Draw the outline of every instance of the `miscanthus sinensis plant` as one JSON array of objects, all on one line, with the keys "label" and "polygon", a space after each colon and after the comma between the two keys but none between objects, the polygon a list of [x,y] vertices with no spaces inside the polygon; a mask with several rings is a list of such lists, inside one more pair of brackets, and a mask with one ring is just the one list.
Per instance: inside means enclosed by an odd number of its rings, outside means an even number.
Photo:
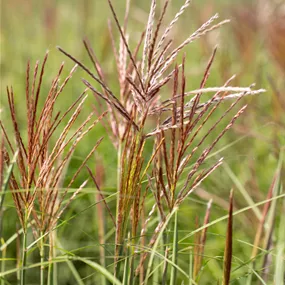
[{"label": "miscanthus sinensis plant", "polygon": [[[45,54],[41,68],[39,62],[36,62],[32,75],[32,81],[30,77],[31,71],[30,63],[27,64],[25,97],[26,101],[26,133],[20,131],[20,122],[17,118],[15,103],[15,95],[12,87],[7,89],[7,95],[13,130],[13,137],[9,136],[3,123],[0,121],[3,137],[1,151],[1,177],[4,177],[4,164],[8,167],[8,180],[1,179],[2,191],[6,191],[9,185],[22,229],[23,239],[22,243],[21,268],[20,280],[21,284],[25,284],[25,270],[27,254],[27,232],[31,227],[36,242],[39,246],[41,262],[45,261],[45,250],[44,245],[47,241],[50,245],[49,260],[53,257],[52,246],[54,242],[53,230],[56,226],[64,211],[88,181],[83,182],[79,188],[70,196],[68,192],[73,185],[79,173],[103,139],[98,140],[70,180],[64,191],[60,191],[68,164],[72,155],[80,142],[106,114],[106,111],[98,118],[94,119],[95,111],[88,115],[84,121],[75,128],[75,123],[83,109],[83,104],[87,97],[87,88],[63,113],[55,110],[55,104],[77,67],[73,68],[62,84],[58,83],[65,64],[62,64],[52,82],[42,107],[39,106],[39,97],[41,90],[48,53]],[[41,265],[41,285],[44,281],[44,266]],[[65,118],[69,118],[67,123],[62,127],[62,123]],[[1,208],[5,196],[1,196]],[[60,134],[56,133],[61,126]],[[15,174],[13,169],[18,168]],[[50,263],[49,272],[52,264]]]},{"label": "miscanthus sinensis plant", "polygon": [[[109,217],[115,228],[113,267],[107,266],[104,250],[100,252],[101,265],[78,257],[82,261],[98,270],[102,275],[102,284],[107,284],[108,279],[115,284],[150,284],[157,270],[163,273],[157,279],[160,284],[178,284],[178,274],[190,284],[198,284],[210,213],[211,202],[209,202],[204,221],[204,225],[195,237],[197,245],[194,249],[194,258],[188,274],[177,265],[178,254],[177,243],[177,214],[180,206],[210,174],[224,162],[221,157],[206,168],[205,161],[219,141],[243,113],[247,106],[240,107],[238,103],[246,96],[261,93],[265,90],[252,90],[253,85],[246,87],[231,87],[234,76],[228,79],[223,86],[206,87],[217,50],[215,47],[201,77],[199,89],[188,91],[185,71],[186,53],[179,57],[191,43],[229,22],[228,20],[218,22],[218,14],[212,17],[177,46],[174,46],[173,29],[180,17],[191,3],[186,0],[171,22],[166,25],[165,18],[170,1],[166,0],[160,13],[157,12],[157,1],[152,0],[147,23],[134,50],[129,45],[130,37],[127,30],[131,2],[127,1],[124,20],[121,24],[111,0],[107,0],[115,23],[109,22],[109,29],[116,66],[119,89],[118,95],[108,87],[108,81],[88,39],[83,40],[94,71],[59,46],[58,50],[77,64],[61,86],[58,82],[63,67],[62,65],[52,84],[42,109],[37,112],[40,92],[47,55],[44,59],[40,73],[38,86],[35,84],[40,64],[36,64],[30,85],[30,64],[27,68],[26,98],[27,114],[27,145],[23,143],[22,135],[19,130],[15,112],[13,88],[7,88],[9,104],[14,130],[14,138],[9,138],[1,122],[4,138],[1,169],[5,162],[8,166],[14,155],[19,176],[14,176],[14,170],[10,171],[9,189],[24,191],[12,191],[18,215],[23,229],[23,237],[20,282],[25,285],[25,270],[27,246],[25,237],[29,227],[32,228],[35,240],[39,247],[41,259],[41,285],[45,282],[45,257],[44,243],[49,242],[48,284],[51,284],[52,264],[56,258],[52,248],[55,242],[53,235],[59,219],[65,209],[85,185],[85,181],[63,205],[68,190],[102,139],[92,146],[90,152],[62,194],[57,191],[66,165],[81,139],[101,120],[114,146],[114,153],[118,155],[117,178],[117,205],[115,211],[110,209],[93,172],[87,167],[91,179],[100,193],[101,201],[107,209]],[[82,79],[87,89],[63,115],[53,113],[56,100],[71,77],[77,67],[82,68],[91,79]],[[232,195],[230,195],[229,218],[225,250],[223,283],[228,285],[230,280],[232,240]],[[83,107],[86,92],[91,92],[101,102],[79,127],[69,135],[72,127]],[[61,134],[53,145],[49,145],[50,139],[66,115],[70,117],[68,123],[62,127]],[[167,243],[164,233],[167,228],[173,229],[173,241],[171,245]],[[119,45],[115,42],[114,25],[119,35]],[[152,155],[147,154],[146,144],[152,144]],[[155,255],[160,256],[162,262],[154,266]],[[219,108],[224,101],[230,101],[226,108]],[[225,125],[217,135],[217,130],[221,122]],[[147,205],[147,201],[154,201],[152,208]],[[103,114],[94,120],[93,116],[98,113]],[[212,96],[206,100],[204,98],[206,93]],[[157,251],[162,244],[163,251]],[[15,139],[17,146],[12,146]]]}]

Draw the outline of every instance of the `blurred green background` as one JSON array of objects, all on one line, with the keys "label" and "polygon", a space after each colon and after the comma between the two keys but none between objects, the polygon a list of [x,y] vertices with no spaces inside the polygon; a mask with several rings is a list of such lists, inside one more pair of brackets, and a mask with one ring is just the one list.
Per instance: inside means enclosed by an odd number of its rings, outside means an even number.
[{"label": "blurred green background", "polygon": [[[246,87],[255,81],[257,88],[266,88],[267,92],[257,96],[244,99],[249,105],[247,111],[233,128],[219,143],[216,150],[229,146],[217,156],[224,156],[226,164],[215,172],[182,207],[179,222],[182,237],[195,228],[195,215],[199,216],[202,223],[207,201],[212,198],[214,203],[211,220],[226,214],[228,196],[231,188],[235,188],[235,208],[239,209],[249,205],[239,190],[244,189],[255,203],[264,200],[273,178],[281,152],[284,152],[285,136],[285,15],[283,1],[232,1],[196,0],[189,6],[172,33],[176,46],[214,14],[219,13],[221,19],[231,19],[231,23],[197,41],[186,48],[187,59],[186,64],[187,90],[198,88],[207,62],[215,45],[218,45],[218,51],[207,86],[220,86],[233,74],[237,75],[233,85]],[[68,74],[73,64],[56,49],[57,44],[91,67],[82,41],[83,37],[88,37],[105,73],[110,87],[115,93],[119,90],[116,69],[107,24],[111,15],[106,0],[36,0],[8,0],[1,3],[1,56],[0,60],[1,72],[1,118],[10,131],[11,126],[6,96],[6,86],[13,86],[16,96],[17,115],[23,122],[21,130],[25,131],[25,73],[27,60],[31,61],[32,67],[39,58],[41,62],[47,49],[50,51],[41,98],[45,98],[52,79],[56,74],[61,62],[65,61],[64,75]],[[98,243],[96,219],[96,211],[93,207],[60,229],[58,234],[65,249],[69,251],[75,250],[78,255],[90,256],[98,261]],[[97,152],[100,163],[104,166],[105,178],[103,188],[108,193],[114,192],[116,183],[116,153],[105,132],[103,127],[97,127],[80,146],[70,164],[70,173],[74,173],[78,164],[91,148],[93,143],[102,135],[106,137]],[[252,244],[257,226],[257,221],[252,210],[236,216],[234,224],[234,269],[250,258]],[[212,277],[216,280],[222,276],[222,260],[226,222],[224,221],[210,228],[205,254],[208,261],[205,265],[207,269],[201,278],[201,284],[211,284]],[[150,1],[132,0],[128,32],[130,36],[130,45],[134,46],[138,40],[147,20]],[[72,79],[59,99],[58,108],[65,109],[85,90],[80,78],[88,76],[78,69]],[[11,196],[7,195],[3,239],[7,240],[15,231],[17,226],[17,219]],[[67,218],[94,203],[94,193],[86,191],[69,208],[65,215]],[[65,270],[61,272],[60,284],[75,284],[66,265],[59,265]],[[233,284],[244,284],[246,268],[242,267],[233,273]],[[184,1],[172,1],[167,14],[167,19],[171,20]],[[113,3],[121,21],[124,14],[125,0],[118,0]],[[91,93],[84,107],[87,115],[96,101]],[[81,276],[89,276],[93,271],[79,263],[77,263]],[[97,279],[92,275],[84,280],[85,284],[100,284],[92,282]],[[10,257],[15,258],[16,246],[12,245],[8,252]],[[30,284],[35,284],[32,279],[38,273],[30,271]],[[187,260],[181,259],[181,267],[187,267]],[[96,163],[92,160],[89,165],[94,169]],[[82,173],[80,179],[85,179],[88,173]],[[117,44],[119,36],[114,27]],[[161,9],[163,1],[159,1],[158,9]],[[9,266],[14,267],[13,259]],[[15,279],[11,275],[11,283]]]}]

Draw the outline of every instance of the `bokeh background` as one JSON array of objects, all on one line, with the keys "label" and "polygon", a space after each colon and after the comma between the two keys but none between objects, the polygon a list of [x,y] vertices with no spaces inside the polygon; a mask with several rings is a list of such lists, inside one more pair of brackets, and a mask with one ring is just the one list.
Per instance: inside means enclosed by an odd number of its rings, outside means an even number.
[{"label": "bokeh background", "polygon": [[[230,189],[235,188],[235,210],[248,206],[249,202],[243,193],[247,193],[255,203],[264,200],[269,188],[285,145],[285,6],[283,1],[257,0],[232,1],[220,0],[194,0],[181,18],[172,35],[177,45],[214,14],[219,13],[221,19],[230,19],[231,23],[191,44],[185,50],[187,57],[186,65],[187,87],[188,91],[198,87],[208,60],[215,46],[218,46],[217,56],[207,86],[220,86],[232,75],[236,73],[235,86],[247,86],[255,82],[258,88],[266,88],[267,92],[244,100],[249,105],[247,111],[233,128],[219,143],[215,151],[226,148],[216,156],[224,156],[226,163],[205,182],[181,209],[182,213],[179,222],[182,236],[195,227],[195,216],[203,217],[208,200],[213,198],[213,211],[211,220],[225,215],[227,208],[227,201]],[[46,50],[50,51],[42,95],[44,97],[51,81],[62,61],[66,61],[64,75],[68,74],[73,64],[56,49],[57,44],[91,67],[81,39],[88,38],[105,72],[110,88],[115,91],[119,91],[114,58],[107,23],[111,16],[106,0],[8,0],[2,0],[1,5],[0,57],[1,77],[1,118],[9,128],[10,121],[7,107],[6,86],[12,85],[15,91],[18,116],[23,120],[22,128],[25,129],[25,76],[26,64],[29,59],[33,66],[37,60],[42,61]],[[98,242],[96,220],[96,210],[92,208],[86,213],[82,214],[59,230],[61,242],[66,250],[98,259]],[[76,152],[70,164],[70,174],[74,172],[82,159],[99,137],[107,136],[97,152],[97,164],[92,160],[89,165],[94,169],[100,165],[104,177],[102,187],[106,193],[114,193],[116,182],[116,153],[105,132],[103,127],[97,127]],[[251,210],[236,216],[234,227],[234,261],[237,268],[249,259],[258,221]],[[202,284],[211,284],[212,278],[219,279],[222,274],[222,255],[225,238],[225,222],[221,222],[210,228],[205,254],[208,259],[206,264],[207,272],[202,277]],[[128,30],[131,46],[135,45],[147,21],[150,1],[132,0]],[[58,108],[64,108],[77,98],[84,89],[81,78],[87,76],[79,69],[58,101]],[[15,210],[9,194],[6,203],[3,240],[7,240],[16,230],[18,224]],[[66,218],[82,210],[94,202],[94,195],[91,190],[85,192],[71,205],[66,213]],[[79,263],[77,265],[81,276],[87,276],[84,284],[97,284],[90,269]],[[75,284],[67,266],[62,265],[60,284]],[[234,284],[244,284],[246,267],[234,270]],[[171,3],[166,18],[171,20],[184,1],[176,0]],[[114,4],[119,18],[123,19],[125,4],[124,0],[115,0]],[[8,252],[11,259],[9,266],[13,268],[17,245],[12,245]],[[96,102],[91,93],[85,106],[86,112],[91,110]],[[31,285],[38,272],[32,270],[29,274]],[[188,263],[181,258],[182,267]],[[276,225],[278,225],[280,211],[276,218]],[[114,32],[118,43],[119,35]],[[82,180],[88,174],[82,173]],[[163,1],[158,1],[161,9]],[[11,275],[11,282],[16,279]]]}]

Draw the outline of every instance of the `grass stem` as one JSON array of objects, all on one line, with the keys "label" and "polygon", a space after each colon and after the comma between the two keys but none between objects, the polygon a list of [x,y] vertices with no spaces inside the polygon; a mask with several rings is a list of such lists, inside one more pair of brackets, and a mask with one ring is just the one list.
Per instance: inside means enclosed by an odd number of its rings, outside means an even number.
[{"label": "grass stem", "polygon": [[[116,215],[115,220],[118,221],[119,210],[120,192],[121,174],[121,164],[122,146],[122,142],[120,139],[118,143],[117,162],[117,198],[116,211]],[[117,273],[118,275],[120,264],[119,266],[118,256],[115,256],[115,262],[114,267],[115,265],[114,272],[114,276],[117,277]],[[116,243],[115,245],[115,253],[116,251]],[[114,239],[117,240],[117,237]]]},{"label": "grass stem", "polygon": [[[178,244],[178,217],[177,212],[176,210],[174,217],[174,223],[173,240],[173,247],[172,260],[173,264],[176,264],[177,262]],[[170,283],[171,285],[175,285],[176,283],[177,272],[177,268],[173,266],[172,265],[171,271],[171,275]]]},{"label": "grass stem", "polygon": [[28,215],[28,210],[26,205],[25,209],[24,222],[23,234],[22,247],[22,263],[20,279],[20,285],[25,285],[26,283],[26,268],[25,270],[27,259],[27,233]]},{"label": "grass stem", "polygon": [[[40,239],[40,260],[41,264],[40,269],[40,285],[44,285],[44,264],[43,266],[44,260],[44,237]],[[41,232],[41,236],[43,236],[43,234],[45,233]]]},{"label": "grass stem", "polygon": [[[4,248],[1,254],[2,259],[1,264],[1,273],[5,272],[5,266],[6,252],[6,248]],[[1,285],[4,285],[5,284],[5,280],[3,279],[1,279]],[[2,238],[0,239],[1,243],[3,243],[5,242],[2,242]]]}]

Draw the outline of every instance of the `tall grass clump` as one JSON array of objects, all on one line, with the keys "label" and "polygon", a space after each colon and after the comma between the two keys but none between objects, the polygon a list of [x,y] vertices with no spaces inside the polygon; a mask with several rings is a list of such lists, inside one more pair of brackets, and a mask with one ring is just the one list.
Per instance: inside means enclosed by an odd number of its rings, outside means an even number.
[{"label": "tall grass clump", "polygon": [[[213,284],[230,284],[233,261],[233,224],[234,212],[233,190],[230,194],[228,214],[210,223],[212,200],[208,202],[202,225],[196,218],[196,228],[191,230],[190,234],[179,240],[179,218],[181,206],[197,189],[205,179],[223,164],[223,158],[213,154],[213,150],[245,111],[248,105],[240,105],[244,97],[263,93],[264,89],[253,90],[254,84],[244,87],[232,86],[235,76],[228,78],[222,86],[207,86],[218,49],[214,47],[200,79],[199,86],[193,90],[189,90],[190,80],[186,73],[187,55],[185,51],[191,43],[227,24],[229,20],[218,21],[218,14],[213,16],[185,39],[182,43],[175,45],[176,40],[172,38],[175,25],[191,4],[191,0],[186,0],[172,20],[166,25],[165,20],[170,1],[165,0],[159,14],[157,0],[152,0],[145,29],[134,47],[128,32],[130,13],[130,1],[126,1],[126,13],[121,24],[112,1],[108,0],[113,22],[109,21],[108,26],[117,72],[117,92],[111,90],[109,80],[88,39],[84,38],[83,43],[90,61],[91,68],[61,47],[57,49],[76,64],[60,86],[59,81],[63,65],[54,79],[42,107],[38,106],[48,53],[44,58],[41,68],[37,61],[30,80],[31,68],[28,62],[26,76],[26,106],[27,112],[26,135],[20,132],[12,87],[6,89],[13,128],[13,138],[9,136],[2,121],[3,141],[1,145],[0,170],[6,165],[8,179],[4,180],[1,173],[2,193],[10,188],[22,229],[21,258],[19,266],[21,284],[26,284],[27,252],[37,246],[39,252],[40,284],[57,284],[56,263],[65,262],[69,265],[78,284],[85,284],[79,272],[70,261],[79,261],[94,269],[102,278],[93,279],[102,284],[201,284],[201,276],[206,265],[203,259],[209,226],[228,218],[223,258],[223,269],[219,280],[213,280]],[[97,191],[96,202],[98,219],[97,223],[100,248],[94,262],[92,258],[78,256],[74,254],[57,256],[55,248],[60,247],[56,234],[63,212],[86,185],[86,180],[69,195],[78,174],[86,167],[90,182]],[[114,153],[117,157],[116,204],[113,208],[107,203],[109,199],[101,188],[99,166],[95,172],[86,164],[101,142],[102,138],[93,143],[91,150],[68,183],[64,179],[68,164],[79,143],[100,120],[114,147]],[[86,89],[64,113],[56,112],[56,101],[78,66],[89,76],[81,80]],[[260,225],[253,245],[252,258],[248,263],[249,272],[255,271],[254,259],[257,255],[266,218],[271,208],[271,201],[282,197],[279,182],[281,166],[278,166],[260,221]],[[93,93],[97,103],[94,109],[78,127],[78,121],[82,112],[87,92]],[[193,236],[194,240],[193,246],[182,248],[182,241]],[[280,280],[283,263],[276,270],[276,280]],[[27,235],[31,229],[34,240],[28,246]],[[187,253],[187,262],[180,262],[180,255]],[[112,239],[113,248],[107,250],[107,239]],[[119,36],[119,44],[117,44],[114,26]],[[106,227],[112,232],[107,237]],[[257,205],[250,205],[249,209],[255,209]],[[268,246],[272,237],[268,234]],[[3,270],[3,276],[10,274]],[[269,247],[264,260],[268,257]]]},{"label": "tall grass clump", "polygon": [[[4,167],[5,163],[10,171],[8,180],[2,182],[2,192],[9,186],[22,229],[22,249],[20,265],[21,266],[20,283],[25,285],[25,268],[27,264],[27,237],[30,227],[39,250],[41,263],[40,284],[45,284],[45,270],[44,261],[54,258],[54,250],[53,246],[56,226],[63,212],[86,184],[86,180],[75,190],[71,196],[68,193],[79,173],[98,146],[102,139],[99,139],[70,180],[62,193],[61,189],[63,185],[65,172],[71,157],[80,142],[106,114],[106,111],[98,119],[94,119],[94,112],[88,115],[86,119],[75,129],[74,124],[82,112],[84,103],[87,97],[86,90],[63,112],[57,111],[55,106],[58,98],[62,93],[66,85],[71,78],[77,67],[73,68],[61,85],[59,81],[64,65],[62,64],[52,82],[42,107],[39,106],[39,98],[44,77],[45,66],[48,58],[47,52],[41,66],[37,60],[31,76],[30,63],[27,64],[25,97],[26,101],[26,133],[24,137],[20,130],[20,123],[17,119],[17,113],[14,99],[15,95],[12,87],[7,87],[7,94],[11,119],[13,126],[13,137],[8,136],[5,126],[0,122],[3,134],[1,153],[1,171]],[[65,118],[70,118],[59,133],[57,132]],[[52,263],[50,263],[48,279],[51,278]],[[46,255],[46,242],[49,248],[48,255]],[[5,195],[1,196],[1,206]],[[14,170],[10,169],[14,165]]]},{"label": "tall grass clump", "polygon": [[[223,158],[219,159],[208,168],[204,168],[204,162],[219,141],[246,109],[246,105],[240,107],[228,120],[227,124],[215,137],[208,140],[217,127],[233,110],[244,96],[258,94],[265,90],[253,90],[252,85],[247,87],[234,87],[230,85],[235,76],[229,78],[222,87],[206,87],[207,82],[216,53],[215,48],[201,78],[199,89],[188,91],[185,70],[186,53],[179,64],[178,55],[192,42],[229,22],[226,20],[216,23],[218,15],[212,17],[178,46],[173,48],[174,41],[171,37],[171,31],[181,15],[185,12],[191,1],[186,1],[169,24],[163,30],[163,24],[169,1],[165,1],[161,14],[157,16],[156,1],[152,0],[146,28],[133,51],[130,46],[127,29],[129,14],[129,4],[128,0],[124,22],[120,23],[112,2],[108,0],[109,5],[120,39],[119,48],[116,47],[112,23],[108,23],[118,74],[119,93],[117,97],[108,86],[103,70],[88,40],[83,41],[96,73],[62,48],[58,47],[61,52],[77,64],[101,87],[100,91],[90,80],[82,79],[83,83],[98,97],[105,101],[109,110],[107,129],[118,155],[117,205],[115,219],[114,277],[121,278],[121,268],[125,262],[124,273],[124,284],[133,284],[139,281],[147,285],[153,272],[153,261],[158,245],[163,239],[162,233],[167,227],[171,227],[170,220],[176,215],[180,206],[191,193],[216,169],[223,163]],[[176,252],[168,253],[163,258],[173,266],[171,275],[171,284],[176,284]],[[218,112],[222,102],[232,100],[227,109],[220,111],[218,120],[212,121],[212,114]],[[153,195],[154,203],[149,213],[145,214],[147,200]],[[152,155],[146,157],[146,144],[153,144]],[[165,265],[164,282],[168,283],[167,268]],[[205,101],[205,93],[212,93],[211,98]],[[156,121],[156,125],[152,130],[150,122]],[[157,210],[159,219],[154,217]],[[204,233],[203,243],[205,243],[206,233]],[[198,274],[195,269],[194,276]]]}]

